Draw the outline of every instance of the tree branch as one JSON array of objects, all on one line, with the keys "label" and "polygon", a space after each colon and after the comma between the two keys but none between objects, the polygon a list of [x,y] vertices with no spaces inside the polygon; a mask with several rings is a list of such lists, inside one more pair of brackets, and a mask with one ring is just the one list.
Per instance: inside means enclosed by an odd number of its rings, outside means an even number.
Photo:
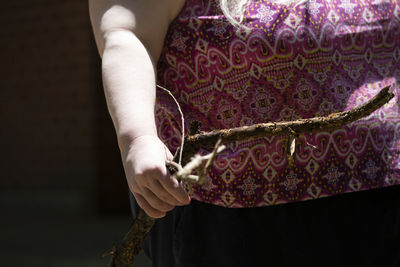
[{"label": "tree branch", "polygon": [[114,246],[111,252],[105,254],[104,256],[112,254],[111,260],[108,267],[131,267],[133,264],[135,256],[141,251],[141,246],[147,235],[155,223],[155,219],[149,216],[142,210],[140,210],[136,219],[135,219],[128,232],[125,236],[120,246]]},{"label": "tree branch", "polygon": [[[235,128],[196,133],[185,138],[183,152],[182,165],[187,164],[192,156],[196,154],[201,147],[210,150],[219,139],[224,143],[245,140],[250,140],[270,136],[289,136],[288,156],[293,160],[295,138],[299,133],[325,131],[336,129],[369,115],[389,101],[394,97],[394,93],[389,91],[390,85],[381,90],[378,94],[367,102],[358,107],[347,111],[331,114],[325,117],[317,117],[292,121],[275,122],[263,123]],[[137,218],[126,235],[120,247],[114,246],[113,250],[108,254],[112,254],[112,258],[109,267],[131,267],[135,256],[140,252],[142,243],[156,220],[148,216],[141,210]],[[189,180],[196,177],[189,173],[185,173]],[[178,158],[176,156],[173,161],[178,162]],[[195,169],[205,161],[203,159],[200,164]],[[197,132],[192,129],[191,133]],[[177,168],[183,170],[182,166]],[[215,157],[215,153],[210,157]]]},{"label": "tree branch", "polygon": [[250,126],[244,126],[235,128],[216,130],[208,132],[202,132],[185,137],[185,145],[183,153],[183,165],[194,154],[201,148],[207,149],[211,149],[218,139],[222,139],[222,143],[226,143],[243,140],[252,140],[264,137],[273,136],[280,136],[297,134],[307,132],[307,133],[337,129],[347,124],[369,115],[389,101],[394,97],[394,93],[389,91],[390,85],[382,89],[376,96],[360,106],[347,111],[337,113],[333,113],[325,117],[316,117],[291,121],[272,122],[255,124]]}]

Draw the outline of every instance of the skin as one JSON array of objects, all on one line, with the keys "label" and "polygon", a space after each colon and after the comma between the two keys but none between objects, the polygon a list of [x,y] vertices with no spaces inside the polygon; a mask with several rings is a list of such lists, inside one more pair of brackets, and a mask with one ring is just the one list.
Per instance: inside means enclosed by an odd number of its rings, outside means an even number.
[{"label": "skin", "polygon": [[108,108],[113,121],[117,136],[127,182],[139,205],[148,215],[154,218],[159,218],[165,216],[166,212],[172,210],[175,206],[189,204],[190,198],[178,182],[169,175],[165,164],[166,160],[172,159],[171,153],[158,137],[155,124],[154,113],[156,82],[155,65],[160,55],[169,24],[178,14],[184,4],[185,0],[89,0],[90,17],[95,38],[99,53],[102,59],[102,72],[103,82]]}]

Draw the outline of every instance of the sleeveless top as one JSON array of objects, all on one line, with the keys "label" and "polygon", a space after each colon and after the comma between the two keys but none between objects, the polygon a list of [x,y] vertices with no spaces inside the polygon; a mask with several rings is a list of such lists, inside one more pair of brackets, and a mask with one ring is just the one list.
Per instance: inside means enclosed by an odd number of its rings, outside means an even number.
[{"label": "sleeveless top", "polygon": [[[209,172],[205,184],[193,186],[193,199],[226,207],[253,207],[307,200],[351,192],[384,187],[400,184],[400,87],[398,83],[400,79],[400,0],[309,0],[298,5],[285,6],[264,0],[252,0],[244,15],[243,28],[234,28],[224,16],[216,0],[187,0],[180,14],[170,25],[163,50],[157,66],[157,82],[170,90],[177,99],[183,111],[187,133],[192,122],[198,122],[202,131],[243,126],[258,123],[290,120],[320,116],[351,109],[367,101],[386,85],[390,85],[396,97],[369,116],[333,131],[301,134],[296,150],[294,165],[289,165],[286,150],[287,136],[276,136],[250,141],[239,141],[228,144],[226,149],[215,161]],[[159,136],[173,152],[180,145],[181,121],[176,105],[171,97],[162,91],[157,91],[156,116]]]}]

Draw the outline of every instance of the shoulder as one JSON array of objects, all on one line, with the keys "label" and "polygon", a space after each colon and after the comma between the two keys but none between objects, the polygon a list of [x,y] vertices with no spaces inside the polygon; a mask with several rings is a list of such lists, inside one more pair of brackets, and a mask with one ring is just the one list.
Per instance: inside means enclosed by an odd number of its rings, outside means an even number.
[{"label": "shoulder", "polygon": [[144,43],[148,42],[153,43],[162,41],[167,31],[170,22],[174,19],[185,4],[185,0],[89,0],[89,7],[90,17],[97,44],[100,51],[102,51],[104,44],[104,40],[109,32],[122,30],[132,32]]}]

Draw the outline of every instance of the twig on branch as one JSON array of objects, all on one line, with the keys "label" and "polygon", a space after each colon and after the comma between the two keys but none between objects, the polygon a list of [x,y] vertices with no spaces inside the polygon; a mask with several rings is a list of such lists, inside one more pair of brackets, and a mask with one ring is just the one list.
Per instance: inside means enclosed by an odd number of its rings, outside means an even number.
[{"label": "twig on branch", "polygon": [[[180,115],[181,117],[181,125],[182,137],[186,136],[185,135],[185,123],[184,116],[178,101],[177,100],[173,94],[169,90],[164,87],[157,84],[156,87],[157,87],[165,91],[169,94],[176,104]],[[184,138],[182,138],[181,146],[180,147],[179,152],[178,154],[178,150],[176,155],[175,153],[175,157],[179,154],[179,157],[177,162],[180,164],[182,164],[182,160],[184,143]]]},{"label": "twig on branch", "polygon": [[[223,143],[245,140],[253,140],[259,138],[270,136],[288,136],[287,152],[289,157],[289,162],[295,163],[293,155],[295,150],[296,140],[299,133],[308,133],[322,131],[327,131],[342,127],[347,124],[369,115],[382,106],[394,97],[394,93],[389,91],[390,85],[380,91],[376,96],[360,106],[347,111],[331,114],[325,117],[317,117],[292,121],[275,122],[263,123],[235,128],[218,130],[207,132],[202,132],[188,136],[183,140],[185,144],[183,149],[177,155],[183,152],[182,159],[182,165],[187,163],[191,157],[197,153],[200,148],[211,149],[218,140]],[[113,256],[109,267],[131,267],[135,256],[140,252],[140,246],[153,225],[155,220],[147,215],[141,210],[138,217],[133,224],[124,239],[120,247],[115,247],[111,253]],[[181,165],[171,164],[183,172],[187,180],[193,179],[196,182],[199,178],[188,172]],[[215,157],[219,146],[217,143],[213,153],[209,154],[210,158]],[[179,161],[176,156],[174,159],[175,163]],[[211,164],[205,164],[209,167]],[[207,171],[203,171],[204,175]]]},{"label": "twig on branch", "polygon": [[[167,161],[167,165],[177,169],[173,177],[179,181],[185,181],[198,184],[203,184],[205,179],[206,174],[217,154],[221,153],[225,148],[225,146],[220,146],[221,140],[218,140],[212,152],[206,155],[202,156],[198,154],[191,158],[190,162],[183,167],[180,165],[172,161]],[[197,173],[199,175],[194,175],[193,173]]]}]

